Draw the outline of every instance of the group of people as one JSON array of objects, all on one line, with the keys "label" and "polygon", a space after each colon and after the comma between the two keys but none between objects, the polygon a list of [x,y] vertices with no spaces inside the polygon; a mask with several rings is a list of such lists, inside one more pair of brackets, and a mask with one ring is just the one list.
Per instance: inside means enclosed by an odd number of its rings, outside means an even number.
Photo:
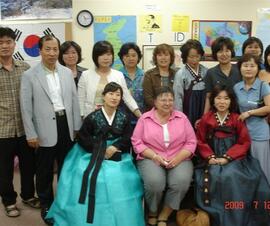
[{"label": "group of people", "polygon": [[[230,38],[220,37],[212,43],[212,55],[219,65],[208,69],[199,63],[205,53],[200,42],[196,40],[188,40],[180,49],[184,66],[176,72],[173,68],[174,58],[174,50],[169,44],[158,44],[153,52],[154,68],[144,72],[138,65],[142,57],[139,47],[134,43],[124,43],[118,54],[124,66],[119,71],[112,68],[115,56],[113,46],[107,41],[99,41],[93,46],[92,57],[95,69],[85,69],[78,65],[82,60],[80,45],[72,41],[66,41],[61,45],[56,37],[47,35],[39,39],[41,62],[30,68],[29,64],[12,59],[15,46],[15,34],[10,28],[0,27],[0,149],[0,193],[7,217],[19,217],[20,211],[16,205],[16,193],[13,187],[13,166],[14,156],[18,155],[21,178],[21,196],[23,203],[35,208],[41,208],[41,218],[49,225],[61,226],[80,225],[124,226],[128,225],[139,226],[147,225],[166,226],[169,217],[174,210],[178,210],[193,180],[195,184],[195,199],[198,206],[209,214],[212,226],[240,225],[257,226],[268,226],[270,221],[269,211],[264,203],[270,200],[270,156],[268,115],[270,111],[270,47],[267,47],[262,61],[263,46],[260,40],[254,37],[249,38],[243,45],[243,55],[235,65],[231,61],[235,55],[233,42]],[[52,186],[55,160],[57,164],[58,185],[55,198]],[[200,164],[194,168],[192,158],[196,155],[199,159]],[[143,207],[142,197],[144,197],[146,213]],[[35,197],[35,184],[38,197]],[[137,159],[135,165],[132,155]]]}]

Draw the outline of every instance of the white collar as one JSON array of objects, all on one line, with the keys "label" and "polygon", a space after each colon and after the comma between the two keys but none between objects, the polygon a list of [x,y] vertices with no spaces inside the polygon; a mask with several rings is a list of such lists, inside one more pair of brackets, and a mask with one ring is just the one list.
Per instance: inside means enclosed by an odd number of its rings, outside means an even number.
[{"label": "white collar", "polygon": [[217,111],[217,116],[221,126],[223,125],[227,118],[228,114],[228,111],[222,120],[220,116]]},{"label": "white collar", "polygon": [[101,109],[109,125],[111,126],[113,122],[115,116],[116,110],[114,112],[111,117],[110,119],[109,117],[105,110],[103,106],[102,107]]}]

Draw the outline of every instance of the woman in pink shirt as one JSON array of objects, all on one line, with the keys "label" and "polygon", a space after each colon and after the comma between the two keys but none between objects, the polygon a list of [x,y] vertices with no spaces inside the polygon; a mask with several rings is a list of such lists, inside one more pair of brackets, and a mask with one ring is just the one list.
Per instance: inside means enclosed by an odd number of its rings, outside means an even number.
[{"label": "woman in pink shirt", "polygon": [[[161,87],[154,98],[154,108],[141,116],[136,125],[132,138],[132,143],[137,156],[137,162],[138,168],[144,182],[145,200],[149,210],[148,221],[148,225],[166,226],[168,217],[174,210],[178,210],[181,201],[184,197],[190,185],[193,172],[193,166],[190,160],[195,150],[197,141],[192,127],[186,116],[182,113],[173,109],[174,97],[172,89],[168,87]],[[158,212],[163,195],[164,193],[164,202],[160,212]]]}]

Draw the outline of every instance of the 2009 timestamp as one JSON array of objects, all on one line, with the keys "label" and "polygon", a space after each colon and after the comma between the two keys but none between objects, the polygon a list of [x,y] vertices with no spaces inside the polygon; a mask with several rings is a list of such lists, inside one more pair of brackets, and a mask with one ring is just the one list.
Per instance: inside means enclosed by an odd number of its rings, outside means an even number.
[{"label": "2009 timestamp", "polygon": [[224,204],[224,208],[227,210],[239,209],[243,209],[251,205],[252,208],[257,209],[261,209],[270,210],[270,200],[261,201],[255,200],[251,203],[245,203],[245,201],[234,201],[230,200],[232,201],[226,201]]}]

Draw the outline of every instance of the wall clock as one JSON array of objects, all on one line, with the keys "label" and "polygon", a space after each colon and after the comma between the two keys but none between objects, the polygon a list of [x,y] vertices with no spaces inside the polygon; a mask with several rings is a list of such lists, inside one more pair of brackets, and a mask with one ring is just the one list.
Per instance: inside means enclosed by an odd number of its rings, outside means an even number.
[{"label": "wall clock", "polygon": [[83,27],[87,27],[91,26],[94,20],[93,14],[90,11],[86,10],[82,10],[78,13],[77,17],[77,21],[79,25]]}]

